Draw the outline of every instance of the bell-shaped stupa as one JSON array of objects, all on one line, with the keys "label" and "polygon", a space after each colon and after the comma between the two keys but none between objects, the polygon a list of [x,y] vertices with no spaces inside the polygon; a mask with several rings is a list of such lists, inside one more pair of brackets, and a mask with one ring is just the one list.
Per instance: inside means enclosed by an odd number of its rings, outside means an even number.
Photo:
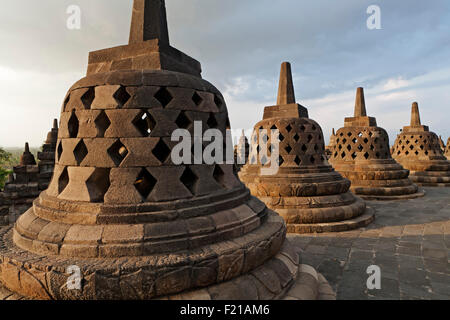
[{"label": "bell-shaped stupa", "polygon": [[418,186],[414,184],[408,179],[409,171],[405,169],[390,156],[389,137],[385,129],[378,127],[375,118],[367,116],[364,94],[363,88],[357,88],[354,117],[345,118],[345,126],[336,132],[336,142],[331,151],[332,155],[329,160],[333,167],[345,177],[351,181],[351,191],[367,200],[383,200],[416,198],[425,194],[418,190]]},{"label": "bell-shaped stupa", "polygon": [[[165,297],[181,299],[272,299],[306,292],[301,288],[289,295],[289,291],[304,274],[297,252],[285,239],[286,227],[282,218],[251,195],[238,178],[232,164],[175,164],[171,153],[176,143],[171,138],[174,130],[183,129],[192,133],[200,124],[204,130],[215,128],[224,135],[228,125],[227,107],[222,95],[213,85],[202,79],[200,63],[170,46],[168,35],[164,0],[135,0],[129,45],[93,52],[89,56],[88,75],[70,88],[62,108],[54,174],[49,187],[19,219],[13,228],[0,233],[0,282],[11,291],[29,298],[46,299],[148,299]],[[318,298],[318,279],[311,291],[310,298]],[[74,272],[81,281],[71,280]]]},{"label": "bell-shaped stupa", "polygon": [[402,131],[397,137],[392,155],[401,165],[410,171],[410,179],[415,183],[422,186],[450,186],[450,163],[444,155],[440,147],[439,138],[435,133],[429,131],[429,127],[421,124],[418,102],[414,102],[412,106],[411,119],[410,126],[405,126]]},{"label": "bell-shaped stupa", "polygon": [[[372,209],[366,207],[366,203],[349,192],[350,181],[344,178],[329,165],[325,153],[325,145],[322,130],[319,124],[308,117],[308,109],[296,103],[292,80],[291,67],[289,63],[282,63],[277,106],[265,107],[263,120],[255,125],[251,143],[249,162],[240,172],[241,180],[248,186],[252,193],[264,202],[270,208],[278,212],[287,222],[288,232],[297,233],[303,233],[343,231],[368,225],[375,218]],[[279,131],[278,140],[272,133]],[[270,167],[275,168],[272,173]]]}]

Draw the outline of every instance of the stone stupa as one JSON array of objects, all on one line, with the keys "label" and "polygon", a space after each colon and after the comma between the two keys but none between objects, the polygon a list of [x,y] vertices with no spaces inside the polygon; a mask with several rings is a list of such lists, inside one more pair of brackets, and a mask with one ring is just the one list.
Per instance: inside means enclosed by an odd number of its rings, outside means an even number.
[{"label": "stone stupa", "polygon": [[[289,63],[283,63],[281,69],[277,106],[265,107],[263,120],[257,123],[254,128],[248,164],[239,173],[241,179],[251,191],[253,195],[265,202],[268,207],[278,212],[287,222],[288,232],[297,233],[331,232],[348,230],[366,226],[374,220],[373,209],[366,207],[366,202],[349,192],[350,181],[344,178],[329,165],[325,153],[325,147],[323,135],[320,125],[308,117],[308,109],[296,103],[292,80],[291,67]],[[280,167],[275,174],[263,174],[262,170],[272,165],[266,156],[266,150],[271,152],[270,158],[277,157],[272,155],[273,150],[278,150],[278,159],[274,159]],[[275,140],[270,133],[270,139],[262,129],[268,132],[279,130],[279,141]]]},{"label": "stone stupa", "polygon": [[235,147],[234,153],[235,155],[235,160],[238,171],[248,162],[248,159],[250,147],[248,140],[245,134],[244,130],[243,130],[240,138],[239,139],[238,143]]},{"label": "stone stupa", "polygon": [[[73,85],[66,96],[62,109],[54,175],[47,191],[41,193],[31,209],[21,216],[13,228],[0,233],[0,281],[8,289],[27,298],[44,299],[150,299],[154,298],[197,299],[248,299],[305,298],[333,297],[331,289],[313,269],[300,265],[298,253],[285,238],[287,229],[282,218],[251,195],[235,174],[232,164],[214,164],[174,165],[170,153],[176,143],[171,141],[172,131],[181,128],[193,131],[193,121],[201,121],[204,130],[215,127],[225,135],[228,119],[227,107],[222,95],[213,85],[202,79],[200,63],[170,46],[169,41],[164,0],[135,0],[134,4],[129,45],[89,53],[88,75]],[[68,286],[70,271],[74,266],[81,271],[82,280],[79,288],[76,280]]]},{"label": "stone stupa", "polygon": [[366,200],[384,200],[407,199],[424,196],[423,192],[418,190],[418,186],[412,183],[408,177],[410,172],[405,169],[391,157],[389,145],[389,137],[385,129],[378,127],[376,119],[367,115],[363,88],[357,88],[354,117],[345,118],[345,126],[336,132],[336,142],[331,151],[332,155],[329,161],[338,172],[351,181],[351,191]]},{"label": "stone stupa", "polygon": [[450,136],[447,141],[445,152],[445,155],[449,161],[450,159]]},{"label": "stone stupa", "polygon": [[434,132],[430,132],[429,127],[421,124],[418,103],[414,102],[412,106],[410,126],[405,126],[402,131],[397,137],[392,155],[401,165],[410,171],[410,179],[415,183],[421,186],[433,186],[450,187],[450,163],[444,155],[440,147],[439,138]]},{"label": "stone stupa", "polygon": [[332,133],[330,137],[328,147],[327,145],[325,149],[328,160],[330,158],[332,154],[332,150],[334,146],[336,143],[336,133],[334,127],[332,130]]}]

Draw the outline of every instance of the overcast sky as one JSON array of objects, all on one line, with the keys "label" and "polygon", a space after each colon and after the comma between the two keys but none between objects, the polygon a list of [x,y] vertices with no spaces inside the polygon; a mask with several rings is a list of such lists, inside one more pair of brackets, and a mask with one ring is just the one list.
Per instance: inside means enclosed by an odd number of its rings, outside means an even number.
[{"label": "overcast sky", "polygon": [[[311,0],[166,0],[171,44],[201,62],[204,70],[203,77],[216,85],[226,97],[233,129],[249,129],[262,118],[264,106],[275,104],[281,61],[292,62],[297,101],[309,109],[310,117],[320,123],[327,139],[333,127],[337,129],[343,125],[344,117],[352,115],[356,88],[362,85],[365,89],[368,114],[377,118],[378,124],[389,131],[392,144],[399,129],[409,122],[411,103],[418,100],[423,122],[446,140],[450,133],[450,1],[446,0],[377,0]],[[52,119],[59,117],[62,102],[68,88],[86,73],[88,51],[126,44],[128,40],[132,0],[16,0],[2,2],[0,18],[0,146],[9,147],[22,146],[26,140],[33,146],[40,146],[52,124]],[[69,5],[77,5],[82,9],[81,30],[69,30],[66,26],[68,15],[66,11]],[[375,4],[381,8],[381,30],[369,30],[366,24],[368,7]]]}]

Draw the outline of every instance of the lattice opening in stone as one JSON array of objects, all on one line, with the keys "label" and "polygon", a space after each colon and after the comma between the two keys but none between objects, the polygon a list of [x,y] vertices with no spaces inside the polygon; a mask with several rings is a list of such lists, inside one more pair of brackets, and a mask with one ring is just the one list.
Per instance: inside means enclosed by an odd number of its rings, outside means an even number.
[{"label": "lattice opening in stone", "polygon": [[262,160],[260,160],[262,165],[265,166],[269,162],[266,156],[265,155],[260,159]]},{"label": "lattice opening in stone", "polygon": [[154,188],[157,182],[157,181],[144,167],[140,172],[134,184],[134,185],[136,189],[140,194],[143,198],[144,200],[148,198],[149,195]]},{"label": "lattice opening in stone", "polygon": [[315,132],[317,128],[314,124],[312,127],[313,132],[314,130]]},{"label": "lattice opening in stone", "polygon": [[77,145],[74,150],[74,155],[78,165],[80,165],[87,155],[88,154],[88,150],[83,140],[81,140]]},{"label": "lattice opening in stone", "polygon": [[171,153],[171,151],[168,146],[164,143],[162,139],[161,138],[155,147],[152,151],[153,155],[162,163],[163,163],[167,160]]},{"label": "lattice opening in stone", "polygon": [[75,111],[72,111],[72,114],[68,122],[68,127],[69,137],[71,138],[75,138],[78,136],[79,126],[79,121],[75,113]]},{"label": "lattice opening in stone", "polygon": [[57,157],[58,161],[60,161],[63,151],[62,141],[60,141],[58,145],[57,152]]},{"label": "lattice opening in stone", "polygon": [[214,114],[215,113],[210,113],[207,123],[207,124],[209,128],[214,129],[218,127],[218,123]]},{"label": "lattice opening in stone", "polygon": [[304,132],[306,129],[307,128],[303,125],[300,126],[300,131]]},{"label": "lattice opening in stone", "polygon": [[91,105],[95,97],[95,92],[94,88],[90,87],[87,92],[86,92],[82,95],[81,100],[85,109],[87,110],[91,109]]},{"label": "lattice opening in stone", "polygon": [[143,111],[138,114],[138,115],[132,122],[133,124],[138,130],[143,137],[148,137],[154,129],[156,126],[156,122],[155,120],[148,111]]},{"label": "lattice opening in stone", "polygon": [[193,195],[195,195],[196,186],[198,182],[199,179],[189,167],[186,167],[181,177],[180,176],[180,180]]},{"label": "lattice opening in stone", "polygon": [[280,132],[279,137],[279,141],[282,142],[285,138]]},{"label": "lattice opening in stone", "polygon": [[107,129],[108,129],[111,124],[111,122],[107,115],[106,115],[105,111],[102,110],[98,117],[96,118],[95,123],[97,131],[97,137],[99,137],[103,138]]},{"label": "lattice opening in stone", "polygon": [[297,134],[295,134],[293,138],[295,142],[298,142],[300,140],[300,136]]},{"label": "lattice opening in stone", "polygon": [[292,128],[293,127],[289,124],[286,128],[287,132],[291,132]]},{"label": "lattice opening in stone", "polygon": [[108,154],[115,164],[116,166],[120,166],[120,165],[129,153],[126,147],[122,144],[120,140],[118,140],[107,150]]},{"label": "lattice opening in stone", "polygon": [[86,182],[86,184],[90,197],[91,202],[104,202],[104,196],[108,190],[110,186],[110,181],[109,177],[110,169],[102,168],[96,168],[93,173]]},{"label": "lattice opening in stone", "polygon": [[225,186],[225,175],[223,171],[219,165],[216,165],[213,172],[213,176],[214,178],[220,185]]},{"label": "lattice opening in stone", "polygon": [[362,152],[364,148],[362,147],[364,146],[360,145],[359,144],[358,149],[361,153]]},{"label": "lattice opening in stone", "polygon": [[313,139],[313,136],[312,135],[308,135],[307,139],[308,141],[309,144]]},{"label": "lattice opening in stone", "polygon": [[163,87],[158,90],[154,97],[160,102],[164,109],[170,102],[171,102],[173,98],[169,91],[164,87]]},{"label": "lattice opening in stone", "polygon": [[220,99],[216,93],[214,96],[214,102],[219,110],[221,110],[223,105],[223,102],[221,98]]},{"label": "lattice opening in stone", "polygon": [[304,143],[301,148],[302,151],[305,152],[307,151],[307,147]]},{"label": "lattice opening in stone", "polygon": [[290,154],[291,150],[292,152],[292,147],[291,147],[288,145],[285,149],[288,154]]},{"label": "lattice opening in stone", "polygon": [[186,115],[184,111],[182,111],[177,118],[177,119],[175,122],[179,128],[186,129],[187,129],[191,126],[192,122],[191,121]]},{"label": "lattice opening in stone", "polygon": [[196,106],[200,106],[202,104],[203,100],[203,99],[196,91],[193,95],[192,99]]},{"label": "lattice opening in stone", "polygon": [[298,165],[299,165],[303,162],[301,160],[297,155],[294,160],[294,162]]},{"label": "lattice opening in stone", "polygon": [[279,156],[278,161],[278,166],[282,166],[282,165],[284,162],[284,160],[282,156]]},{"label": "lattice opening in stone", "polygon": [[115,93],[114,96],[113,96],[119,105],[119,107],[123,107],[128,101],[131,97],[129,93],[127,91],[125,87],[121,86]]},{"label": "lattice opening in stone", "polygon": [[60,175],[58,179],[58,193],[61,194],[67,186],[69,182],[69,177],[67,167],[64,167],[64,168]]},{"label": "lattice opening in stone", "polygon": [[314,156],[312,156],[310,157],[310,161],[313,165],[316,161],[316,160]]},{"label": "lattice opening in stone", "polygon": [[63,106],[63,111],[66,111],[66,107],[70,100],[70,95],[69,93],[64,101]]}]

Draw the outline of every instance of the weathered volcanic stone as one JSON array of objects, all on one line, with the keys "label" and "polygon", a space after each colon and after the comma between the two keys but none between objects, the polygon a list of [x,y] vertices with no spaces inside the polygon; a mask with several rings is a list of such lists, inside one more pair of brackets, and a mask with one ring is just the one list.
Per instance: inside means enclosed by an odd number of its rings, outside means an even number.
[{"label": "weathered volcanic stone", "polygon": [[[308,118],[308,109],[295,103],[294,89],[292,83],[291,67],[289,63],[283,63],[281,69],[278,105],[265,108],[264,119],[255,125],[255,129],[251,141],[251,149],[249,157],[249,162],[240,172],[240,177],[254,195],[263,201],[270,208],[276,211],[286,220],[288,232],[297,233],[303,233],[337,231],[343,231],[368,225],[374,218],[372,210],[366,207],[366,203],[349,192],[350,181],[344,178],[329,165],[326,158],[323,134],[320,125],[316,122]],[[271,174],[263,173],[263,169],[270,167],[271,160],[277,162],[279,166],[278,171]],[[279,136],[278,140],[270,134],[272,130],[279,130]]]},{"label": "weathered volcanic stone", "polygon": [[354,117],[345,119],[345,126],[337,131],[334,145],[331,149],[331,156],[329,160],[333,167],[345,177],[351,181],[351,191],[363,198],[369,200],[407,199],[423,196],[423,192],[418,190],[418,186],[414,184],[408,179],[409,171],[405,169],[392,158],[389,147],[389,138],[386,130],[377,126],[376,119],[367,115],[363,88],[358,88],[356,98]]},{"label": "weathered volcanic stone", "polygon": [[450,159],[450,137],[449,137],[446,145],[445,151],[445,155],[449,161]]},{"label": "weathered volcanic stone", "polygon": [[411,122],[410,126],[405,126],[402,131],[397,137],[392,155],[401,165],[410,171],[410,179],[415,183],[422,186],[429,186],[450,187],[450,163],[444,155],[440,147],[438,136],[434,133],[429,131],[429,127],[421,124],[418,103],[414,101],[412,108]]},{"label": "weathered volcanic stone", "polygon": [[[165,6],[163,0],[135,0],[129,45],[91,54],[88,76],[73,85],[64,101],[58,137],[54,175],[48,189],[41,193],[31,209],[21,216],[14,227],[0,231],[0,280],[9,290],[26,297],[40,299],[149,299],[161,297],[179,297],[189,299],[208,297],[212,299],[275,298],[284,297],[302,273],[297,252],[285,239],[286,227],[283,219],[250,194],[238,178],[232,164],[213,164],[175,165],[170,158],[175,143],[171,141],[171,130],[182,128],[191,131],[194,121],[201,121],[205,130],[212,127],[221,131],[224,136],[229,124],[226,104],[220,92],[212,85],[200,77],[200,63],[169,47],[165,17]],[[83,280],[81,290],[68,290],[68,266],[79,266]],[[142,64],[128,63],[129,57],[139,57]],[[120,64],[122,71],[112,71],[112,66]],[[264,287],[272,293],[266,296]]]}]

